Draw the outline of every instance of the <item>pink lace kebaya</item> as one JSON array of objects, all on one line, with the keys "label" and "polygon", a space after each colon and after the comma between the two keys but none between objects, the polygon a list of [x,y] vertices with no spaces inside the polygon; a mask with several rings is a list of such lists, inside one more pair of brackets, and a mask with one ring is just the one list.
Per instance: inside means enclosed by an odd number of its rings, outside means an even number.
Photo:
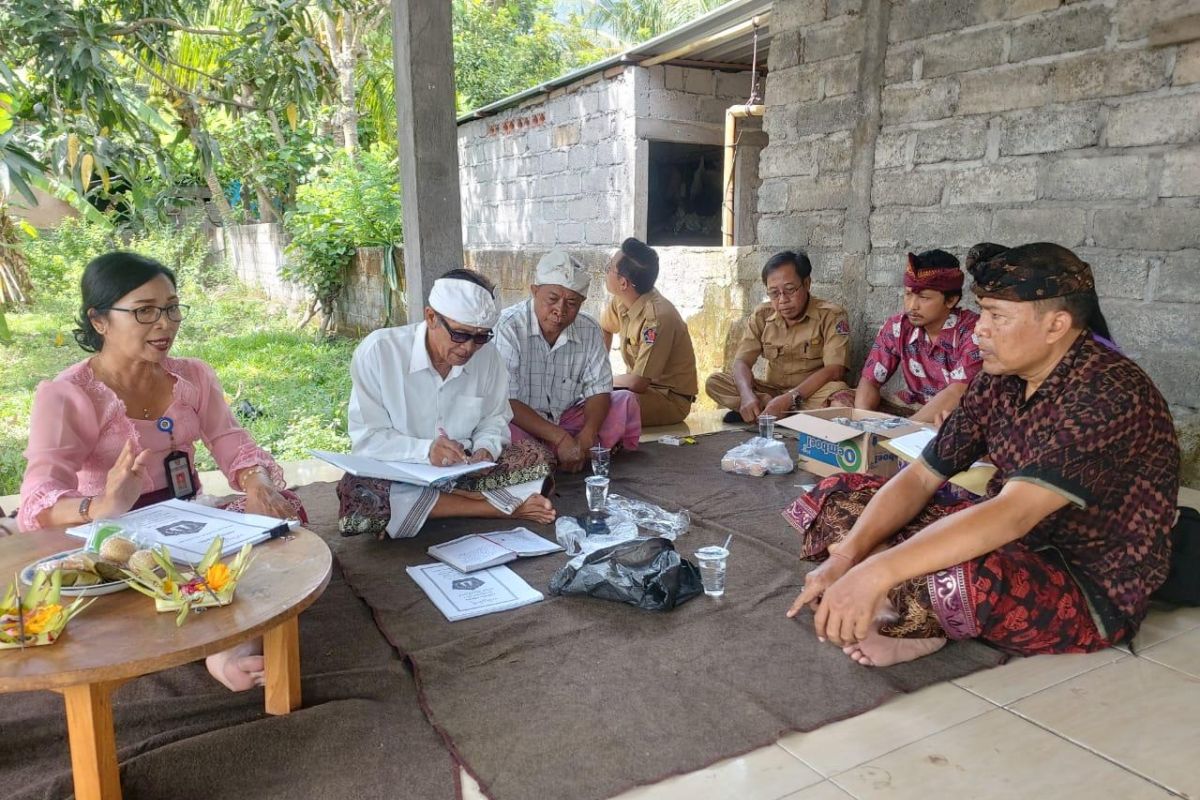
[{"label": "pink lace kebaya", "polygon": [[[156,420],[131,419],[122,400],[95,376],[87,359],[38,385],[32,409],[28,447],[25,453],[28,464],[22,484],[18,524],[23,531],[40,528],[37,516],[63,498],[103,495],[107,475],[127,441],[132,441],[135,450],[150,449],[150,467],[143,476],[142,495],[167,487],[167,476],[161,462],[172,448],[170,436],[155,427]],[[194,465],[194,442],[201,439],[235,490],[241,489],[237,474],[246,467],[263,466],[278,489],[285,486],[282,470],[236,421],[226,402],[218,379],[211,367],[197,359],[164,358],[161,368],[174,379],[172,401],[165,414],[173,420],[175,446],[188,453]]]}]

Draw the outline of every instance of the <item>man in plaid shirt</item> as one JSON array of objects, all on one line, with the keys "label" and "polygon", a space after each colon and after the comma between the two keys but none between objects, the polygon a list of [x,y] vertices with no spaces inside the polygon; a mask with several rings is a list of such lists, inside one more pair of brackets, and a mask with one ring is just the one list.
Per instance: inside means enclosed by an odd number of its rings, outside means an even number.
[{"label": "man in plaid shirt", "polygon": [[496,329],[496,344],[508,368],[510,404],[514,415],[510,427],[513,442],[537,437],[553,448],[563,469],[579,471],[589,458],[589,449],[596,445],[637,449],[641,428],[640,411],[635,393],[625,390],[613,391],[612,374],[599,323],[579,310],[587,295],[590,279],[585,267],[562,250],[552,250],[539,261],[529,299],[504,310]]}]

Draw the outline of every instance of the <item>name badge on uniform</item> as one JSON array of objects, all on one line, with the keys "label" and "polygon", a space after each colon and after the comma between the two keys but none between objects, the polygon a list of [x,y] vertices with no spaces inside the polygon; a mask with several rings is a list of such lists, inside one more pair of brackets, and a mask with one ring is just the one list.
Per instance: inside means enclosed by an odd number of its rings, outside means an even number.
[{"label": "name badge on uniform", "polygon": [[[172,449],[164,459],[164,467],[168,486],[176,499],[189,499],[194,497],[197,493],[192,476],[192,469],[190,458],[186,452],[176,449]],[[172,448],[174,448],[173,427],[173,420],[168,417],[161,417],[156,424],[157,428],[171,437]]]}]

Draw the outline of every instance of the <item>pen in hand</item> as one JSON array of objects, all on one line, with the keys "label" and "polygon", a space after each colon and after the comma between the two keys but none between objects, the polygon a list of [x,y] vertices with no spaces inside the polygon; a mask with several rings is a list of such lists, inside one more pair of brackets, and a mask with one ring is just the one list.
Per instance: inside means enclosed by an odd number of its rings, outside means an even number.
[{"label": "pen in hand", "polygon": [[[439,436],[443,438],[457,446],[463,454],[463,455],[458,463],[467,463],[468,461],[467,455],[468,455],[467,451],[462,450],[460,443],[450,437],[449,436],[444,427],[440,426],[437,429]],[[444,465],[449,467],[449,464]]]}]

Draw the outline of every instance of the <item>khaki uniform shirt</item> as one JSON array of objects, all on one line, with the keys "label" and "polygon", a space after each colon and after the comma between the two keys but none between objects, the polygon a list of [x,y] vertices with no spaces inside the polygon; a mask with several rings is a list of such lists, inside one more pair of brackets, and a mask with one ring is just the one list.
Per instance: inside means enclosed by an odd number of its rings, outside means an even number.
[{"label": "khaki uniform shirt", "polygon": [[655,289],[640,297],[628,308],[614,297],[604,309],[601,316],[601,326],[605,331],[619,335],[623,360],[630,373],[646,378],[656,388],[670,391],[693,399],[698,393],[698,382],[694,349],[688,328],[674,306]]},{"label": "khaki uniform shirt", "polygon": [[823,366],[847,364],[850,344],[848,319],[845,308],[811,295],[802,318],[789,326],[769,303],[761,304],[750,316],[745,333],[736,351],[735,358],[753,366],[760,355],[767,361],[766,384],[783,388],[793,388]]}]

